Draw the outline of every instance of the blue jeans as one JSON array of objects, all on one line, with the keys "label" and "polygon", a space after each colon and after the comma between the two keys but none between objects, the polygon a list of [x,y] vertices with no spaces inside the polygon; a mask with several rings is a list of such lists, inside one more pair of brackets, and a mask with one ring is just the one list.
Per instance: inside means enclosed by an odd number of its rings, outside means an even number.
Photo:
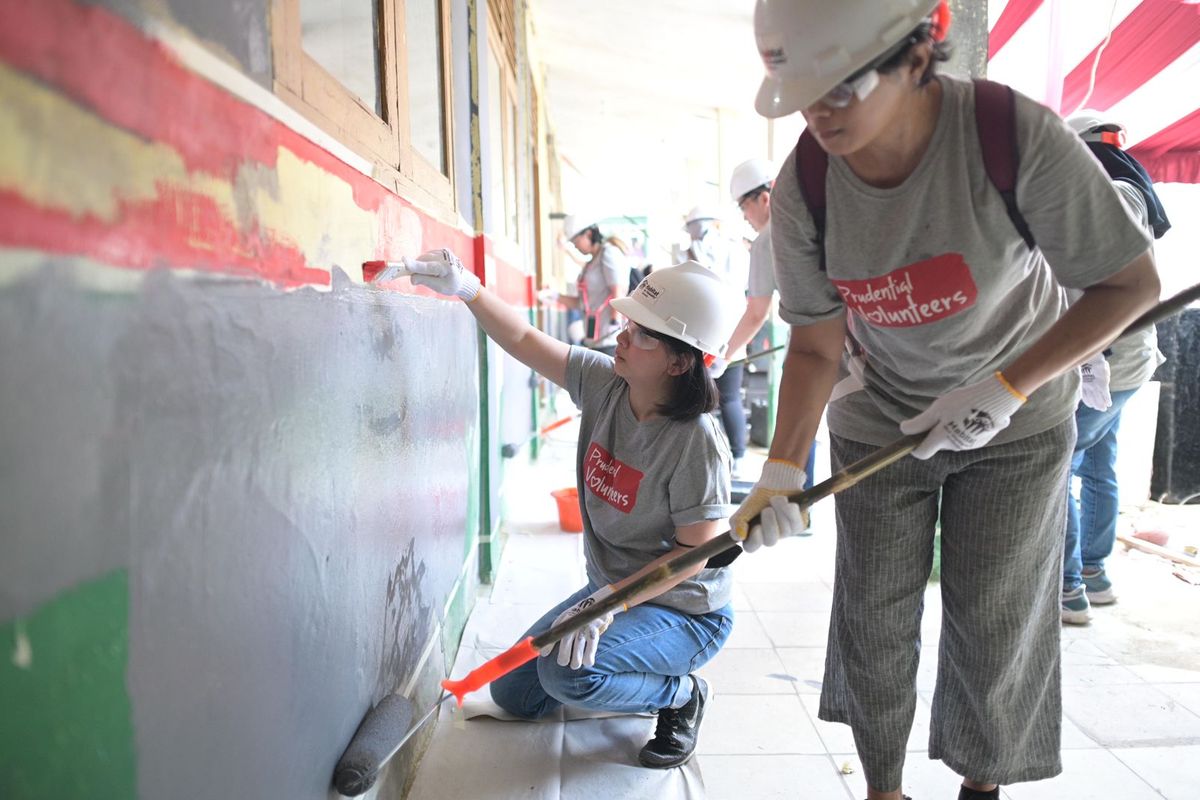
[{"label": "blue jeans", "polygon": [[1117,452],[1117,434],[1122,408],[1137,389],[1111,392],[1112,406],[1102,413],[1081,403],[1076,410],[1077,441],[1072,460],[1072,474],[1081,478],[1080,497],[1078,503],[1068,484],[1067,502],[1068,510],[1064,554],[1063,591],[1071,591],[1082,583],[1082,569],[1101,569],[1114,546],[1119,503],[1115,467]]},{"label": "blue jeans", "polygon": [[[677,699],[690,697],[691,683],[686,677],[716,655],[731,632],[733,617],[731,605],[704,615],[695,615],[645,602],[615,617],[611,626],[599,639],[595,665],[574,670],[557,665],[558,643],[548,657],[538,657],[490,684],[494,702],[510,713],[526,719],[537,719],[565,704],[593,710],[621,713],[645,713],[676,705]],[[536,636],[549,629],[560,613],[594,592],[598,587],[588,585],[550,610],[527,631],[525,636]]]}]

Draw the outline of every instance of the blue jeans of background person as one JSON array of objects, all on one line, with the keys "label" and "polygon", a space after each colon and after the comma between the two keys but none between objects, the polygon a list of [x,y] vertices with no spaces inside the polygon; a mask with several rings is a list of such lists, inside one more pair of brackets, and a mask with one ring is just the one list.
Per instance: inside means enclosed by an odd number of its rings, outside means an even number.
[{"label": "blue jeans of background person", "polygon": [[1117,452],[1117,434],[1122,408],[1137,390],[1111,391],[1112,405],[1106,411],[1098,411],[1080,403],[1076,411],[1077,441],[1072,460],[1072,474],[1081,480],[1080,498],[1077,502],[1068,484],[1068,512],[1064,552],[1063,589],[1070,592],[1082,583],[1082,569],[1101,569],[1114,546],[1119,505],[1118,488],[1115,471]]},{"label": "blue jeans of background person", "polygon": [[[586,709],[619,713],[644,713],[676,705],[677,699],[690,697],[691,683],[686,677],[716,655],[731,632],[733,617],[731,605],[704,615],[695,615],[645,602],[616,616],[611,626],[599,639],[595,665],[574,670],[557,665],[558,643],[549,656],[536,658],[490,684],[492,697],[499,706],[518,717],[537,719],[565,704]],[[523,636],[536,636],[549,629],[561,612],[598,590],[589,584],[544,614]]]}]

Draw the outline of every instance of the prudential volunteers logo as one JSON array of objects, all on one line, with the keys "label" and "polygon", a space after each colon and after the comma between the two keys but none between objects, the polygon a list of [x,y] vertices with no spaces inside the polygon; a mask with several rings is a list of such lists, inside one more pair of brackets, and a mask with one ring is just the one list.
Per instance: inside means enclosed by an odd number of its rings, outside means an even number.
[{"label": "prudential volunteers logo", "polygon": [[938,321],[974,306],[978,291],[967,264],[959,253],[947,253],[902,267],[880,277],[867,280],[832,280],[848,308],[868,322],[881,327],[911,327]]},{"label": "prudential volunteers logo", "polygon": [[592,441],[585,457],[584,468],[584,486],[595,495],[618,510],[628,514],[636,506],[638,489],[644,474],[612,456],[613,455],[596,443]]}]

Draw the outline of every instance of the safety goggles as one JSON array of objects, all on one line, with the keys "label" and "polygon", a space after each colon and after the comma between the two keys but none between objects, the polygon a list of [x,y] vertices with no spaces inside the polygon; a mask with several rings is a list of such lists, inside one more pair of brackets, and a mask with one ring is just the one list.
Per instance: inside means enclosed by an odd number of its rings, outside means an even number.
[{"label": "safety goggles", "polygon": [[879,86],[880,78],[877,69],[871,68],[859,75],[853,77],[835,86],[821,98],[820,102],[830,107],[839,109],[848,107],[857,98],[860,102],[864,100]]},{"label": "safety goggles", "polygon": [[632,321],[627,321],[622,330],[627,336],[631,344],[635,347],[642,350],[651,351],[657,349],[660,345],[660,340]]}]

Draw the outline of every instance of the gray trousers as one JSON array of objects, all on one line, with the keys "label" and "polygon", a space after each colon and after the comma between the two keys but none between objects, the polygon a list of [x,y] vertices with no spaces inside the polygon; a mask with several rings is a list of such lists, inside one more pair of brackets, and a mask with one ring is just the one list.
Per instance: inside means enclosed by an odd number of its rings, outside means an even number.
[{"label": "gray trousers", "polygon": [[[851,725],[868,784],[879,792],[900,789],[907,741],[914,717],[923,595],[931,570],[935,529],[940,504],[942,623],[928,757],[941,759],[955,772],[977,782],[1002,784],[1048,778],[1061,773],[1060,591],[1066,484],[1075,434],[1073,418],[1048,431],[1018,441],[965,452],[940,452],[927,461],[906,458],[836,496],[838,536],[834,596],[819,717]],[[835,472],[874,451],[874,447],[831,436],[831,461]]]}]

